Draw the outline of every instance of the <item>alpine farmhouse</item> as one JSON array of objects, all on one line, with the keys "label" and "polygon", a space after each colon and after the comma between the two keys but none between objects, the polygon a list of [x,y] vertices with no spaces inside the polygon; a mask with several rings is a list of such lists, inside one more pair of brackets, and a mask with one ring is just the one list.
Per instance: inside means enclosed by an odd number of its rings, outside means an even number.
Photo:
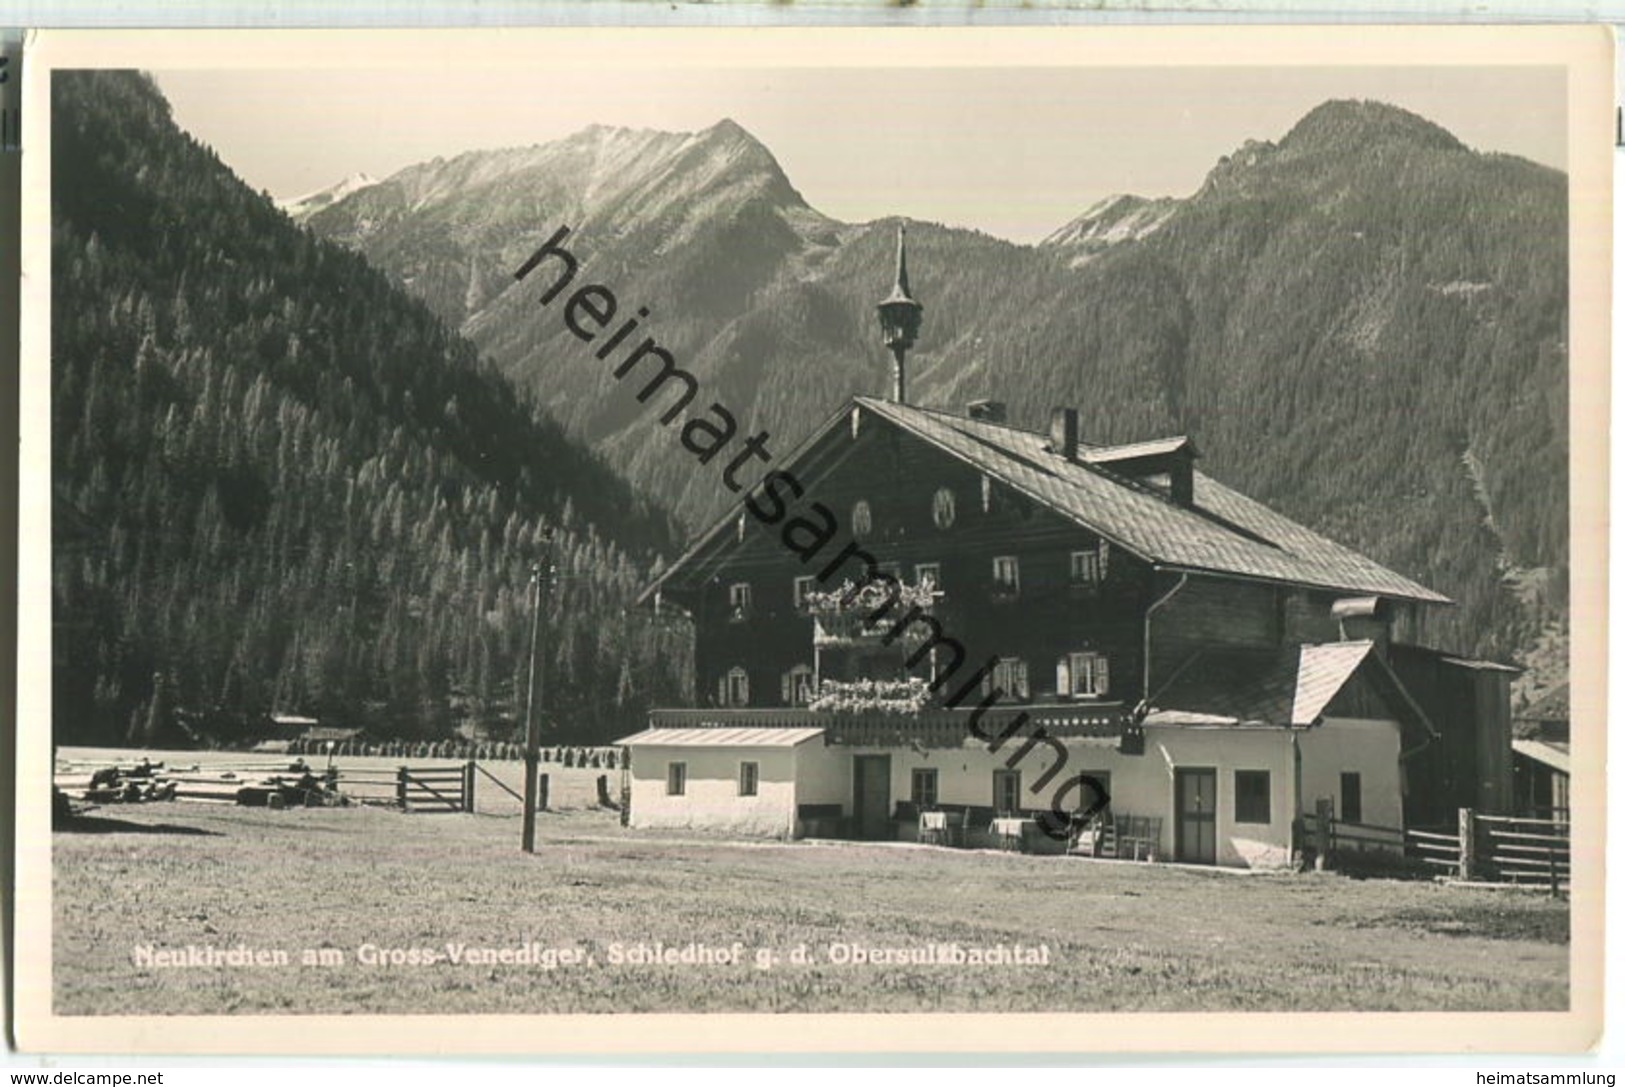
[{"label": "alpine farmhouse", "polygon": [[914,407],[905,398],[904,361],[920,323],[899,235],[897,285],[878,309],[895,370],[890,398],[856,397],[826,419],[785,464],[813,499],[839,515],[852,543],[840,568],[808,561],[738,505],[702,535],[645,593],[645,600],[693,622],[698,707],[653,709],[647,730],[626,738],[630,824],[782,837],[817,836],[1007,846],[1230,866],[1287,867],[1304,859],[1307,817],[1329,810],[1338,820],[1387,828],[1452,822],[1458,806],[1501,812],[1511,800],[1508,667],[1404,644],[1422,609],[1450,604],[1445,597],[1291,521],[1196,470],[1197,447],[1179,435],[1111,447],[1083,441],[1075,409],[1055,408],[1047,433],[1007,425],[1001,403],[978,401],[961,414]]}]

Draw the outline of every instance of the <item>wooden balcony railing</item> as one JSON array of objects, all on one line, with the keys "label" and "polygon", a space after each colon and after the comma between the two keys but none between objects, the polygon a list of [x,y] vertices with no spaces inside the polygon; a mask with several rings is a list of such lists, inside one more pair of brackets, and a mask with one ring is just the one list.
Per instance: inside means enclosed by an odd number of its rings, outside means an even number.
[{"label": "wooden balcony railing", "polygon": [[[916,714],[854,713],[823,713],[800,708],[748,707],[703,709],[652,709],[648,719],[652,728],[825,728],[828,743],[849,746],[920,745],[931,748],[958,748],[965,742],[985,743],[970,729],[972,709],[929,708]],[[1008,704],[987,709],[976,724],[985,736],[998,736],[1022,713],[1029,717],[1016,736],[1031,736],[1042,728],[1046,735],[1059,739],[1080,738],[1120,739],[1130,723],[1131,713],[1121,702],[1078,702],[1035,705]]]}]

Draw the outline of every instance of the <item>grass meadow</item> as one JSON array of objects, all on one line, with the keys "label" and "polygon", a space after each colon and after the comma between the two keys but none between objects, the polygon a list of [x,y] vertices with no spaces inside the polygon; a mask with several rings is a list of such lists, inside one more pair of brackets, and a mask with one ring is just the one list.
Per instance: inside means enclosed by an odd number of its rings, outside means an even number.
[{"label": "grass meadow", "polygon": [[[594,802],[595,771],[550,767],[553,809],[539,816],[537,854],[521,853],[519,805],[482,778],[476,814],[405,814],[381,808],[259,809],[180,803],[101,807],[54,836],[54,1003],[58,1014],[705,1012],[1560,1010],[1568,1007],[1568,904],[1524,891],[1349,878],[1333,874],[1240,874],[1178,867],[885,844],[744,842],[628,830]],[[930,944],[1047,946],[1047,965],[882,965],[832,961],[832,947],[911,948]],[[143,966],[139,948],[287,951],[288,965]],[[745,949],[740,962],[654,964],[613,960],[656,943]],[[579,956],[579,963],[552,967],[477,955],[450,962],[448,945],[500,949],[530,944]],[[369,963],[366,948],[420,950],[417,963]],[[517,786],[518,764],[490,763],[491,770]]]}]

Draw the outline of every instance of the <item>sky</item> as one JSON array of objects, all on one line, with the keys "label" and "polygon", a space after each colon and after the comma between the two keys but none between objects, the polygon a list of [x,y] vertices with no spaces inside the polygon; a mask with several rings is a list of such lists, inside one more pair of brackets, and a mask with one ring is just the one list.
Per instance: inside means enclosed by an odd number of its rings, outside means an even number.
[{"label": "sky", "polygon": [[1331,98],[1373,98],[1406,108],[1439,124],[1476,149],[1511,153],[1562,169],[1566,161],[1565,84],[1562,68],[1522,67],[938,68],[819,67],[706,69],[629,66],[594,82],[589,92],[560,80],[541,62],[533,68],[496,67],[441,81],[412,70],[160,70],[153,72],[180,125],[211,146],[250,185],[284,199],[317,190],[359,171],[380,179],[416,162],[472,150],[538,144],[562,138],[590,124],[695,132],[730,116],[769,148],[806,201],[826,214],[851,223],[896,215],[976,229],[1018,242],[1034,243],[1107,195],[1185,196],[1195,191],[1216,161],[1250,139],[1277,140],[1312,107]]}]

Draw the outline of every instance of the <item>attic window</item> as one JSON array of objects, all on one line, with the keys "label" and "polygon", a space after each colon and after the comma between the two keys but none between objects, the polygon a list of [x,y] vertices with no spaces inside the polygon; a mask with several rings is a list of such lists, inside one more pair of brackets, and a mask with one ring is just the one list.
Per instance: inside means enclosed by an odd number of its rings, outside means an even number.
[{"label": "attic window", "polygon": [[851,530],[854,537],[858,539],[866,538],[872,532],[873,522],[871,507],[867,501],[859,499],[854,505],[851,514]]}]

